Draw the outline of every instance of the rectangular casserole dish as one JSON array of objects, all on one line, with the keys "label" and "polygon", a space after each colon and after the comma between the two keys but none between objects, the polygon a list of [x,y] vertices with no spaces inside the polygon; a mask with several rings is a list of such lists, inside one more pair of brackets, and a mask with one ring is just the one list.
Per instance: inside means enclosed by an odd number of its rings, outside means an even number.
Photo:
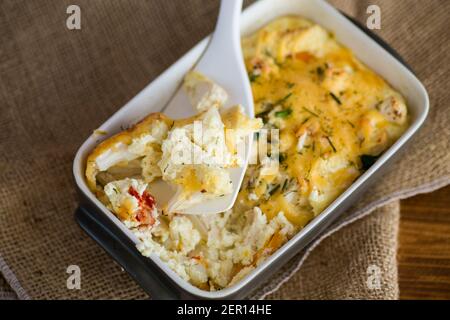
[{"label": "rectangular casserole dish", "polygon": [[[84,177],[86,157],[93,148],[99,143],[98,136],[91,135],[79,149],[74,160],[73,172],[81,200],[81,205],[76,214],[76,218],[84,230],[91,236],[154,298],[167,298],[241,299],[248,295],[316,237],[335,219],[357,200],[362,193],[378,178],[409,141],[425,121],[429,107],[428,95],[422,84],[394,52],[375,36],[370,36],[353,22],[323,0],[261,0],[246,9],[242,15],[241,28],[243,36],[254,32],[273,19],[285,15],[298,15],[311,20],[334,33],[338,41],[353,51],[357,58],[382,77],[405,97],[408,105],[411,122],[409,127],[393,146],[386,150],[374,165],[362,175],[330,205],[304,228],[241,281],[234,285],[219,291],[212,292],[201,290],[182,279],[156,256],[149,259],[142,256],[135,247],[137,239],[95,196],[88,188]],[[151,112],[156,112],[161,110],[182,81],[183,77],[201,55],[208,42],[208,38],[203,40],[157,78],[102,125],[99,129],[108,133],[107,137],[120,131],[121,127],[133,124]]]}]

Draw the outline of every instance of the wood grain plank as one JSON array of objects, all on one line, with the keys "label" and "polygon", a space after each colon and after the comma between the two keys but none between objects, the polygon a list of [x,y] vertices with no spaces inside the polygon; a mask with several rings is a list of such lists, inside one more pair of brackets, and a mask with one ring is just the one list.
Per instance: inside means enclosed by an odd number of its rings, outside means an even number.
[{"label": "wood grain plank", "polygon": [[450,186],[429,194],[419,195],[415,197],[401,201],[401,212],[399,242],[398,259],[400,295],[400,299],[450,299]]}]

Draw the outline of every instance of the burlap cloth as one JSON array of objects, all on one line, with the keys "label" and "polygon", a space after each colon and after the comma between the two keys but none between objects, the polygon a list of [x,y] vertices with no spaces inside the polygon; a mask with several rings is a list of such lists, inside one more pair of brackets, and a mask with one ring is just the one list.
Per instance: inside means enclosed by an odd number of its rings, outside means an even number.
[{"label": "burlap cloth", "polygon": [[[15,297],[8,284],[21,299],[147,298],[146,294],[74,223],[73,213],[77,204],[71,169],[73,157],[78,147],[93,130],[155,77],[212,30],[217,13],[217,1],[198,0],[192,1],[126,1],[76,0],[82,11],[82,30],[70,31],[65,27],[66,7],[75,1],[34,0],[2,0],[0,7],[0,270],[5,279],[0,278],[0,298]],[[252,297],[289,298],[398,298],[396,253],[399,212],[397,199],[436,189],[450,183],[450,97],[448,88],[450,39],[447,15],[450,10],[450,1],[385,0],[355,1],[333,0],[333,4],[364,22],[368,2],[378,4],[382,11],[382,30],[378,33],[398,51],[414,69],[427,88],[431,99],[431,113],[425,126],[403,157],[361,201],[330,228],[327,233],[289,263],[268,283],[262,285]],[[81,268],[81,290],[68,290],[66,268],[74,263]],[[382,273],[379,289],[368,289],[369,266],[377,266]]]}]

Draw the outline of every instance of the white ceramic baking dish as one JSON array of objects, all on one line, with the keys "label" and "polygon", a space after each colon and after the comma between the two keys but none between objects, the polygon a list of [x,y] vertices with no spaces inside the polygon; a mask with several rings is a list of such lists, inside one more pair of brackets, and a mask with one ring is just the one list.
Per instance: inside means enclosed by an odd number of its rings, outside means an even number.
[{"label": "white ceramic baking dish", "polygon": [[[392,160],[423,124],[429,110],[429,102],[426,90],[412,72],[386,49],[337,10],[323,0],[261,0],[247,8],[242,15],[241,31],[243,35],[254,32],[273,19],[285,15],[299,15],[314,21],[334,33],[338,41],[352,50],[359,59],[384,78],[406,98],[411,116],[411,125],[398,141],[381,156],[376,163],[357,180],[325,210],[289,241],[240,282],[228,288],[214,292],[200,290],[182,279],[156,256],[149,259],[141,257],[133,245],[137,240],[134,236],[94,195],[88,188],[84,175],[86,158],[89,152],[102,140],[126,127],[135,123],[149,113],[160,111],[179,85],[183,77],[201,55],[208,43],[208,39],[203,40],[140,92],[140,93],[108,119],[99,129],[107,132],[108,136],[91,135],[79,149],[74,160],[73,172],[81,200],[83,218],[78,217],[79,223],[95,239],[155,298],[205,298],[209,299],[232,298],[243,298],[265,281],[284,264],[322,232],[329,224],[358,199],[361,194],[379,177]],[[103,221],[103,229],[117,241],[121,239],[125,250],[105,239],[100,233],[92,228],[94,214]],[[119,257],[118,251],[123,251],[134,258]]]}]

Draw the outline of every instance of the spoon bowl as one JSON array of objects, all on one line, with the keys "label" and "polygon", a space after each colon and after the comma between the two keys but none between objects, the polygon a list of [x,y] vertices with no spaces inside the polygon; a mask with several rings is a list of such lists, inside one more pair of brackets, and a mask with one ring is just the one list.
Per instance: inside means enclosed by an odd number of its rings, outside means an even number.
[{"label": "spoon bowl", "polygon": [[[215,30],[206,50],[192,70],[202,74],[226,90],[229,98],[223,107],[225,109],[238,104],[243,106],[245,114],[251,118],[255,116],[251,89],[243,59],[240,41],[240,28],[239,21],[243,0],[222,0],[218,19]],[[245,142],[243,150],[243,163],[238,167],[228,169],[233,186],[233,191],[229,194],[218,198],[205,201],[176,212],[185,214],[208,214],[224,212],[232,207],[235,201],[245,174],[250,153],[250,148],[253,142],[253,135],[249,135]],[[174,119],[186,118],[197,114],[196,110],[190,106],[190,101],[182,85],[162,111],[166,115]],[[150,187],[158,200],[158,194],[163,194],[165,199],[175,196],[175,190],[172,195],[168,195],[167,188],[161,184],[165,182],[159,181]]]}]

